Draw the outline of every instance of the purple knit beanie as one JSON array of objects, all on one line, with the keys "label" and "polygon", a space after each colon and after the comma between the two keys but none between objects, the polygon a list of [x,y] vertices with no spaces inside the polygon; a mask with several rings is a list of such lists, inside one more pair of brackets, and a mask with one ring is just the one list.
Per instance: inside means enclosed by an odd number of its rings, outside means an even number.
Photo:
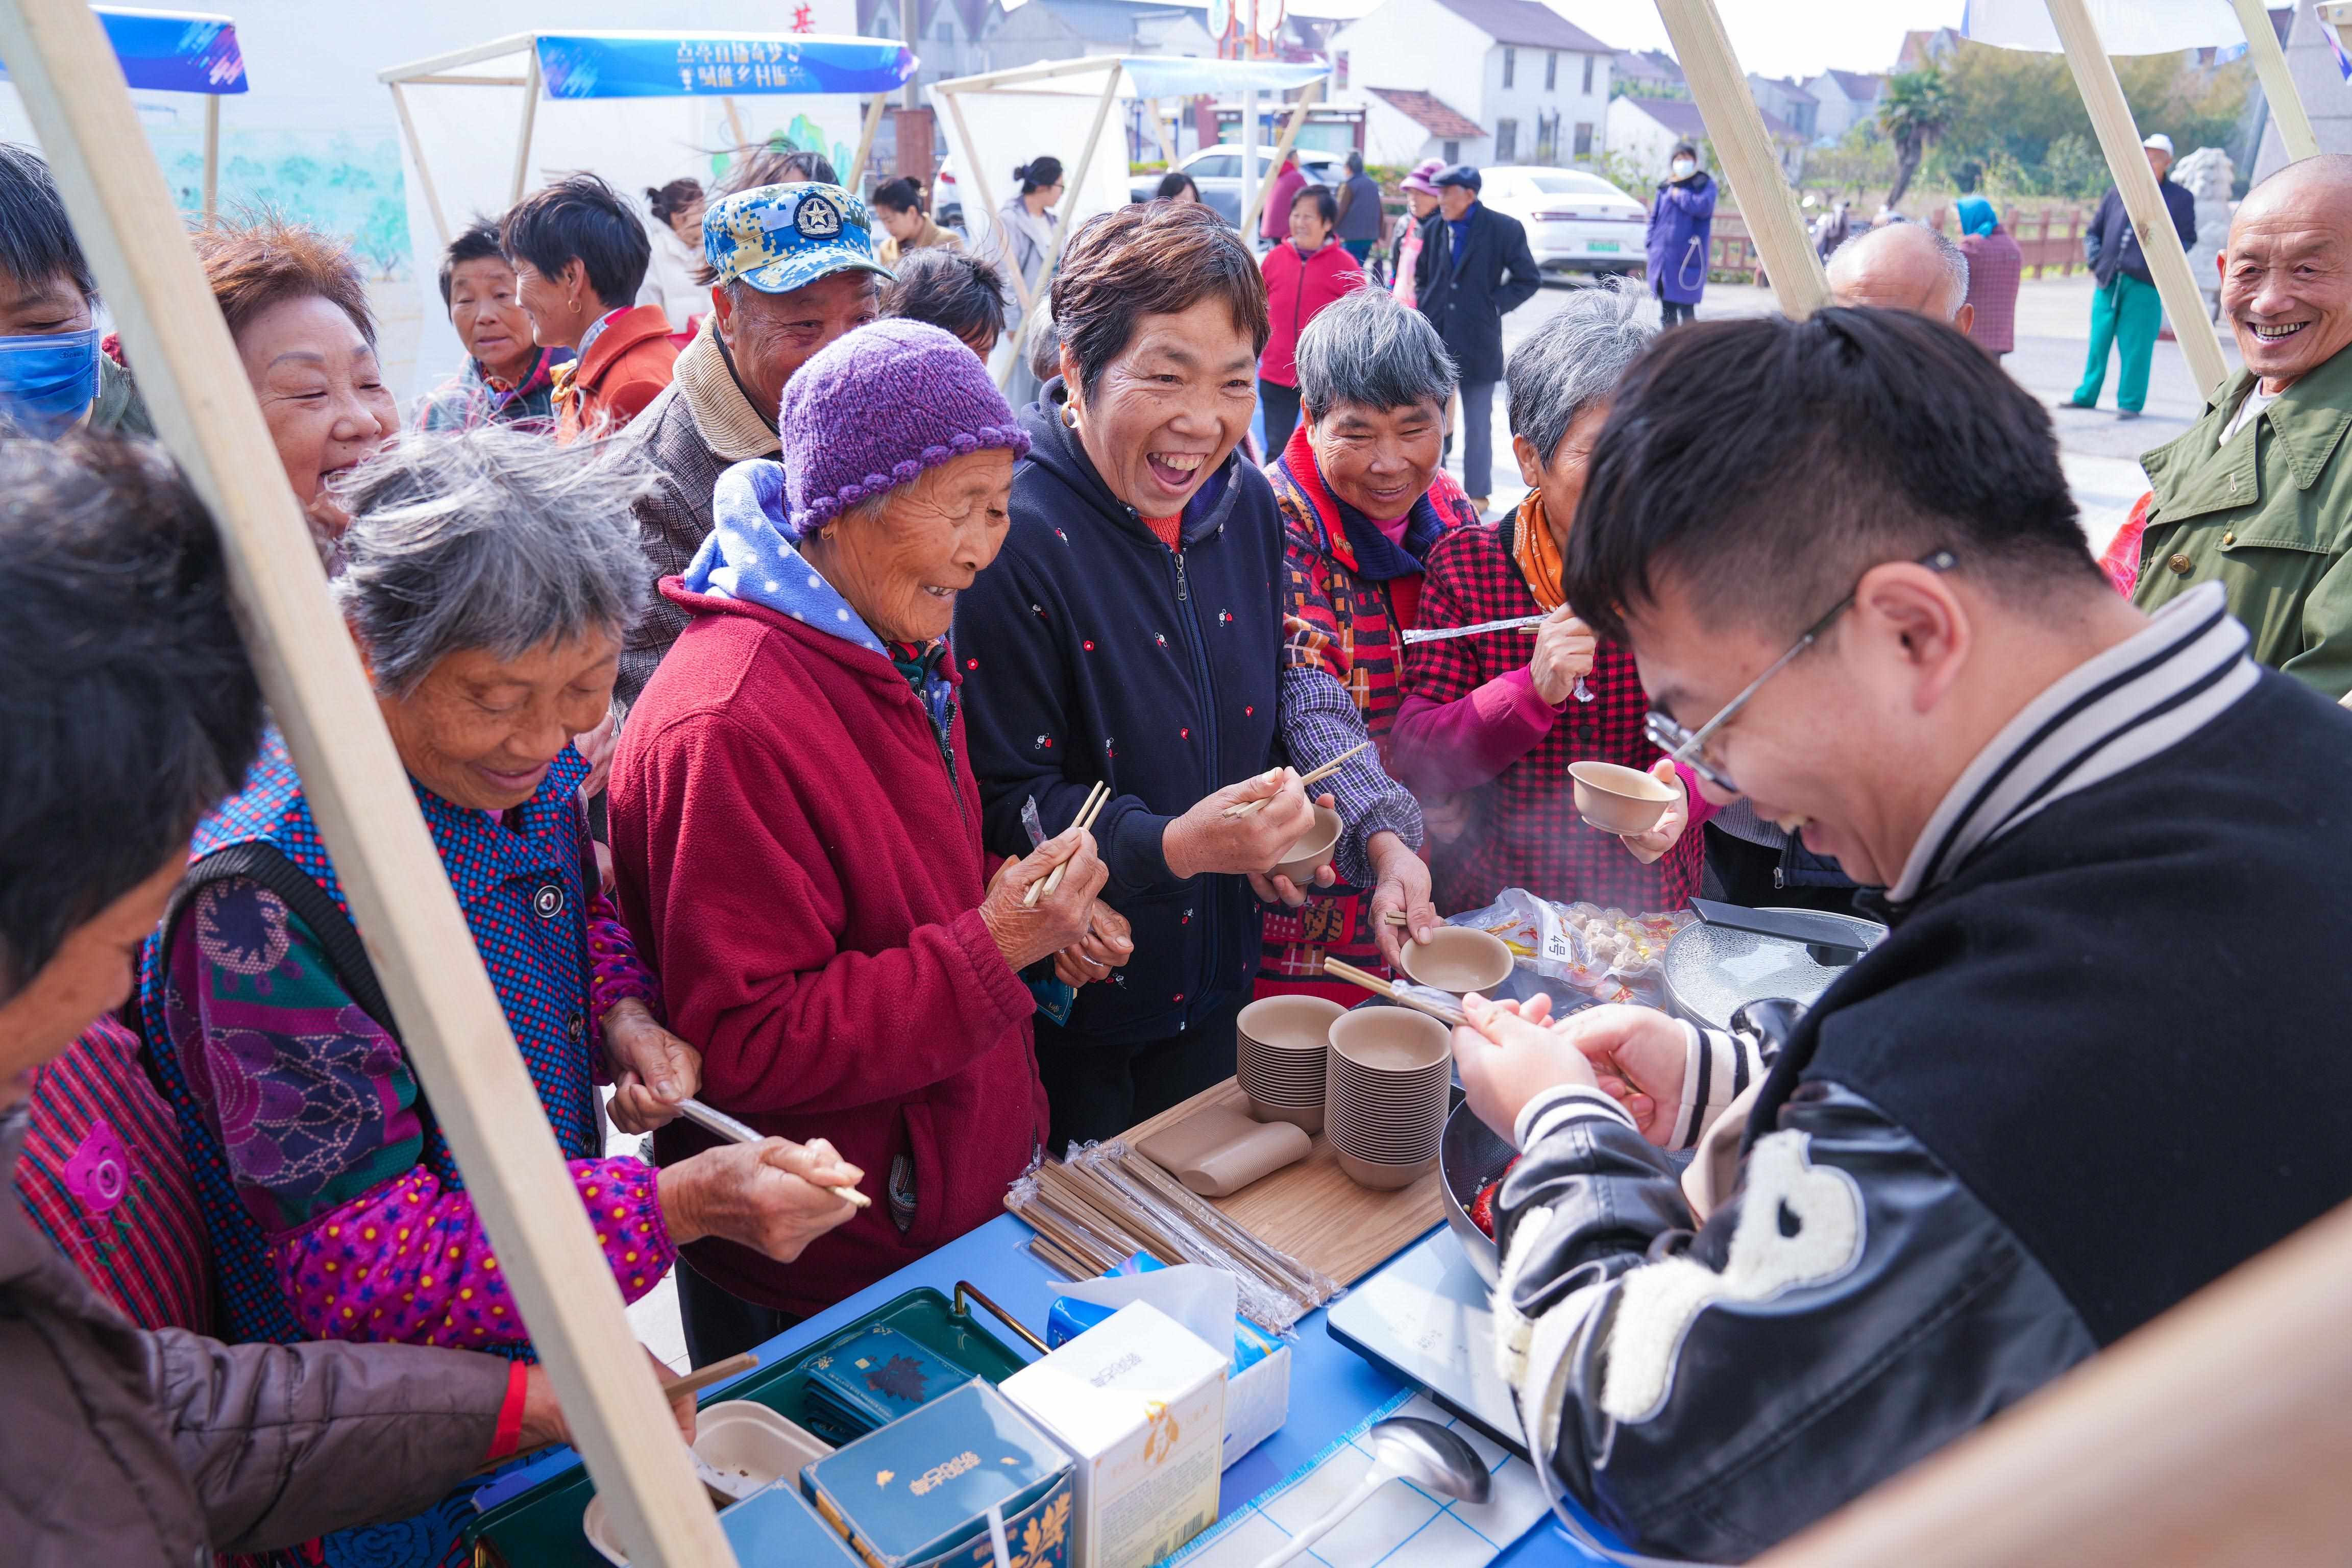
[{"label": "purple knit beanie", "polygon": [[917,478],[925,469],[976,450],[1003,447],[1019,458],[1030,450],[1030,438],[976,355],[957,338],[936,325],[890,318],[863,327],[828,345],[799,368],[785,384],[779,426],[792,527],[802,533],[824,525],[844,510]]}]

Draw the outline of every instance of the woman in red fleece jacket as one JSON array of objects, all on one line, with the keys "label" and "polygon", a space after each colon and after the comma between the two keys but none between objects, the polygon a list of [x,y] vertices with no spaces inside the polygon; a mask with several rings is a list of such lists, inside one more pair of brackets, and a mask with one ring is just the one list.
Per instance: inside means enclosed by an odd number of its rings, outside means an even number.
[{"label": "woman in red fleece jacket", "polygon": [[1258,368],[1267,453],[1277,457],[1286,448],[1301,408],[1295,353],[1301,332],[1324,308],[1367,282],[1360,265],[1333,235],[1338,220],[1337,201],[1330,188],[1310,184],[1296,191],[1289,211],[1290,237],[1266,253],[1260,263],[1267,289],[1270,331]]},{"label": "woman in red fleece jacket", "polygon": [[[947,637],[957,598],[1003,545],[1013,468],[1029,439],[975,357],[950,333],[920,322],[889,320],[848,335],[819,353],[786,387],[780,433],[782,460],[739,463],[717,482],[713,533],[687,572],[660,589],[694,616],[630,713],[609,785],[612,838],[624,918],[661,973],[673,1026],[703,1043],[703,1098],[766,1133],[827,1137],[881,1199],[783,1265],[729,1242],[694,1244],[677,1271],[688,1347],[698,1366],[754,1345],[999,1214],[1004,1189],[1040,1151],[1048,1124],[1022,968],[1046,961],[1072,985],[1102,979],[1127,956],[1123,921],[1094,904],[1108,875],[1088,835],[1075,828],[991,877]],[[679,1121],[656,1135],[664,1165],[702,1148],[709,1138]],[[1028,888],[1066,862],[1061,885],[1024,909]]]}]

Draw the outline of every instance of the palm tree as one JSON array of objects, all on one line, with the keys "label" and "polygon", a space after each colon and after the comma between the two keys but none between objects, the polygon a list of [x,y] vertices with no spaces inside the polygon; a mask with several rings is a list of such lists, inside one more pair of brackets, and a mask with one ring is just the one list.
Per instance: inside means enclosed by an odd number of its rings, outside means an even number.
[{"label": "palm tree", "polygon": [[1897,174],[1885,203],[1890,209],[1899,204],[1928,150],[1947,128],[1953,108],[1950,91],[1940,69],[1933,67],[1893,76],[1879,110],[1879,123],[1897,153]]}]

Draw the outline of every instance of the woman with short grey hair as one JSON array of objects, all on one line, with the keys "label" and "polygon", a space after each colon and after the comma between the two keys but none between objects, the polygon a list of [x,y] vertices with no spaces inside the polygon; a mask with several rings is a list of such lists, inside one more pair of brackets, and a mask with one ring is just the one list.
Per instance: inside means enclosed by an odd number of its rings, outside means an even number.
[{"label": "woman with short grey hair", "polygon": [[1342,886],[1311,892],[1305,909],[1267,912],[1258,990],[1346,994],[1320,968],[1327,954],[1381,972],[1398,963],[1403,939],[1426,940],[1437,921],[1427,867],[1417,853],[1424,830],[1419,804],[1387,772],[1382,754],[1402,696],[1402,634],[1415,625],[1424,560],[1450,531],[1476,524],[1475,511],[1441,466],[1444,408],[1456,383],[1454,363],[1427,318],[1379,290],[1357,289],[1321,310],[1300,335],[1296,359],[1305,436],[1266,468],[1285,524],[1284,605],[1289,635],[1283,651],[1281,731],[1292,764],[1303,772],[1335,759],[1369,739],[1381,744],[1350,759],[1328,783],[1347,827],[1336,862]]},{"label": "woman with short grey hair", "polygon": [[[724,1147],[657,1173],[637,1159],[604,1159],[596,1084],[610,1078],[614,1124],[634,1132],[667,1121],[699,1084],[700,1056],[657,1021],[660,997],[597,879],[578,790],[588,767],[570,740],[604,716],[623,637],[643,604],[631,505],[645,481],[600,454],[491,426],[404,439],[348,477],[339,497],[352,513],[334,590],[432,838],[619,1288],[632,1300],[655,1288],[684,1242],[716,1234],[786,1259],[854,1211],[835,1189],[860,1178],[822,1142]],[[518,1350],[530,1341],[385,1003],[299,779],[274,733],[240,791],[198,824],[189,869],[145,965],[145,1018],[196,1177],[231,1340],[349,1339]],[[415,1563],[437,1563],[446,1541],[427,1542]]]},{"label": "woman with short grey hair", "polygon": [[[1680,909],[1699,888],[1702,836],[1686,830],[1711,811],[1644,733],[1647,700],[1629,649],[1600,639],[1563,599],[1561,563],[1592,448],[1607,420],[1617,386],[1658,331],[1653,309],[1638,291],[1609,285],[1579,292],[1513,353],[1507,370],[1513,446],[1529,495],[1499,526],[1451,535],[1433,552],[1421,609],[1424,626],[1449,627],[1543,617],[1538,626],[1427,642],[1414,648],[1394,736],[1394,766],[1429,805],[1440,844],[1433,857],[1436,899],[1447,910],[1479,909],[1513,886],[1557,902],[1588,901],[1639,913]],[[1654,832],[1619,838],[1586,825],[1573,805],[1569,763],[1599,760],[1654,773],[1678,795]]]}]

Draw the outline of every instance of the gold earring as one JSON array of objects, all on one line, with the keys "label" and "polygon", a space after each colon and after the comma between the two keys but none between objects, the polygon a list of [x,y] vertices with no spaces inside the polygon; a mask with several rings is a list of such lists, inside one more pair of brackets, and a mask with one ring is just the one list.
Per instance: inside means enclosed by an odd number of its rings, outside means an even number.
[{"label": "gold earring", "polygon": [[1075,402],[1066,402],[1061,412],[1061,418],[1066,428],[1074,432],[1080,431],[1080,423],[1078,407]]}]

